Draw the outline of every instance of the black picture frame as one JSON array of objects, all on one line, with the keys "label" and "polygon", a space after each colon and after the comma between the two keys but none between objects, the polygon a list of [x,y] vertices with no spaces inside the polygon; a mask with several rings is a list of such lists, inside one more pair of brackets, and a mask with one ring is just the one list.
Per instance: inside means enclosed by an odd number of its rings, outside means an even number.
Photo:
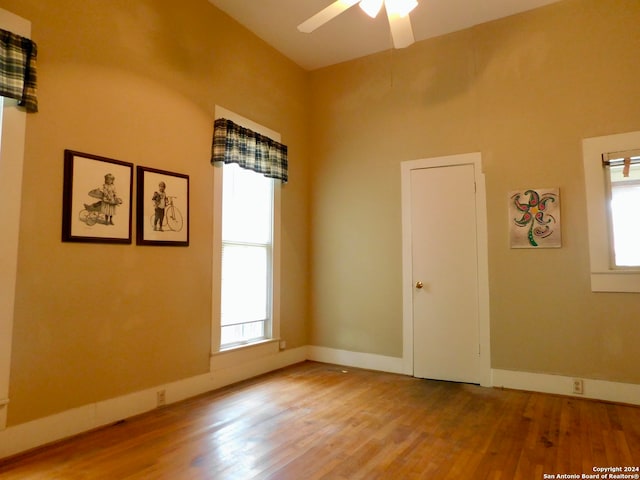
[{"label": "black picture frame", "polygon": [[[189,175],[141,166],[137,166],[137,178],[136,245],[173,246],[189,246]],[[162,192],[161,182],[166,187]],[[160,207],[158,210],[157,205],[165,205]]]},{"label": "black picture frame", "polygon": [[[65,149],[64,154],[62,236],[62,242],[82,242],[128,244],[132,244],[132,208],[133,164],[111,158]],[[108,187],[107,176],[113,179]]]}]

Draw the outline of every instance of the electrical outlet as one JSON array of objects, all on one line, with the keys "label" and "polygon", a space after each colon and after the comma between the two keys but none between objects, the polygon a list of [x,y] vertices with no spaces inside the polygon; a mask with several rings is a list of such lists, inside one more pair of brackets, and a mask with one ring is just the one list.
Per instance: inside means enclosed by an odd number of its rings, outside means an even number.
[{"label": "electrical outlet", "polygon": [[161,390],[157,391],[157,405],[158,407],[162,406],[166,404],[166,391],[164,390]]},{"label": "electrical outlet", "polygon": [[583,380],[578,378],[574,378],[573,381],[573,393],[576,394],[580,394],[580,395],[584,393],[584,387]]},{"label": "electrical outlet", "polygon": [[280,340],[279,343],[279,349],[281,350],[285,350],[286,348],[286,340]]}]

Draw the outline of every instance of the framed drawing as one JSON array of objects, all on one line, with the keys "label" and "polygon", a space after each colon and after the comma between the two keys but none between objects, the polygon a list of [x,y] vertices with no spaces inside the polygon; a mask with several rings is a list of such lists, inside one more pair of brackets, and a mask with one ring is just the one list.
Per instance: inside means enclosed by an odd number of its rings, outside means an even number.
[{"label": "framed drawing", "polygon": [[189,179],[187,175],[145,167],[137,166],[137,202],[136,243],[140,245],[189,246]]},{"label": "framed drawing", "polygon": [[560,198],[559,188],[539,188],[535,189],[526,189],[509,193],[509,209],[510,243],[511,248],[561,248]]},{"label": "framed drawing", "polygon": [[62,241],[71,242],[120,243],[130,244],[132,240],[131,230],[132,204],[133,164],[99,156],[65,149],[64,156],[63,204],[62,229]]}]

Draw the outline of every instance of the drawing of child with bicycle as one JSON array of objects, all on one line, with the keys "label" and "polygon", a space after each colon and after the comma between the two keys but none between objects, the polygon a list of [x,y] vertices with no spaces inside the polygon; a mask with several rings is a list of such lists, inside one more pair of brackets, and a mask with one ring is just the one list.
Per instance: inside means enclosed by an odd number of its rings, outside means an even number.
[{"label": "drawing of child with bicycle", "polygon": [[168,203],[168,198],[165,191],[166,185],[164,181],[160,181],[158,187],[158,191],[155,191],[153,195],[152,200],[154,204],[155,213],[154,217],[153,226],[154,231],[163,231],[162,227],[165,215],[165,209]]}]

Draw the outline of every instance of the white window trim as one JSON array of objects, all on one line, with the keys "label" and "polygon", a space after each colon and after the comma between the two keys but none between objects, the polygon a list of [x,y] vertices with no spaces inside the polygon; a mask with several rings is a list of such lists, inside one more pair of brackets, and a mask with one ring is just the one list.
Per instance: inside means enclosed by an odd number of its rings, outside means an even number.
[{"label": "white window trim", "polygon": [[583,159],[584,167],[589,239],[591,288],[595,292],[640,292],[640,269],[616,269],[611,266],[610,229],[606,207],[608,199],[606,191],[606,185],[602,163],[602,155],[613,152],[636,150],[640,147],[640,131],[585,139],[582,143],[583,147]]},{"label": "white window trim", "polygon": [[[21,109],[16,108],[17,104],[15,100],[3,99],[0,140],[0,190],[3,194],[4,205],[3,214],[3,238],[0,250],[0,430],[5,429],[9,399],[9,383],[16,280],[21,201],[22,179],[26,125],[26,113]],[[0,8],[0,28],[4,29],[30,39],[31,22]]]},{"label": "white window trim", "polygon": [[[213,257],[212,274],[213,278],[212,303],[211,355],[227,350],[220,348],[221,327],[220,323],[221,313],[221,292],[219,288],[221,284],[222,224],[222,165],[215,165],[213,176]],[[272,259],[271,338],[256,343],[272,342],[280,338],[280,286],[281,270],[280,266],[281,210],[281,182],[276,180],[274,184],[273,213],[273,230]],[[281,134],[217,105],[215,109],[215,118],[225,118],[237,124],[269,137],[277,142],[281,142]],[[233,346],[233,350],[245,347],[249,347],[253,344]]]}]

